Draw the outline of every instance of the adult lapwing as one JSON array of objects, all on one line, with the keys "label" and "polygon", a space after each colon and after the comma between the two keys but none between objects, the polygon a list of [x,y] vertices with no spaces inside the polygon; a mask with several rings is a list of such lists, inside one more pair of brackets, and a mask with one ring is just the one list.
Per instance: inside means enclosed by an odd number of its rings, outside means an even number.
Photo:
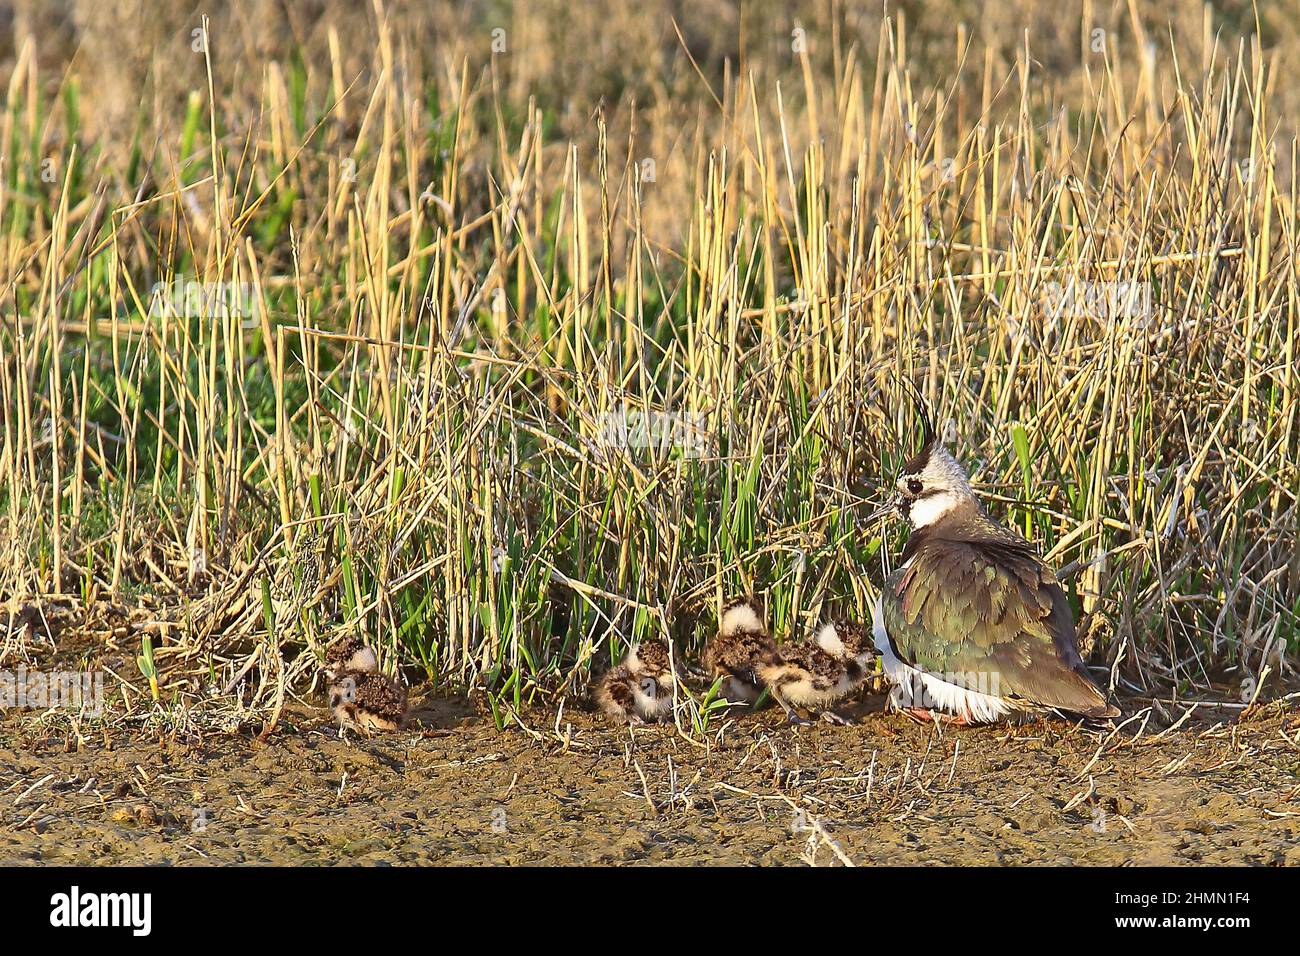
[{"label": "adult lapwing", "polygon": [[1078,651],[1074,620],[1061,585],[1027,540],[990,518],[974,493],[962,465],[936,440],[928,419],[922,451],[905,463],[892,497],[872,518],[896,512],[912,526],[899,567],[889,576],[873,610],[873,633],[891,689],[890,705],[917,716],[946,715],[956,723],[988,722],[1019,714],[1051,710],[1071,712],[1095,719],[1120,715],[1091,678]]},{"label": "adult lapwing", "polygon": [[670,717],[673,709],[673,695],[676,679],[668,648],[662,642],[648,641],[633,646],[620,663],[606,672],[596,685],[594,696],[597,706],[610,719],[626,723],[637,724],[662,720]]}]

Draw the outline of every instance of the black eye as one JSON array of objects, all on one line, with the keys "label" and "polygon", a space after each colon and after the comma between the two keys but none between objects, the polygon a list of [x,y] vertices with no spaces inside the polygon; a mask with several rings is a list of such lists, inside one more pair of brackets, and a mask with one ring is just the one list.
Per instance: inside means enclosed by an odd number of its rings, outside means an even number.
[{"label": "black eye", "polygon": [[916,478],[911,478],[907,480],[906,486],[910,494],[914,495],[918,495],[921,493],[923,486],[921,481]]}]

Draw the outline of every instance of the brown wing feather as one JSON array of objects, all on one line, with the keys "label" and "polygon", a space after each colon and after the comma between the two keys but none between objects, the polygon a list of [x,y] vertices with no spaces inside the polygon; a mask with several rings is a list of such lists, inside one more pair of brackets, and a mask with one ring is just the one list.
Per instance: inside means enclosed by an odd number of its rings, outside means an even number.
[{"label": "brown wing feather", "polygon": [[1073,619],[1064,593],[1052,572],[1037,558],[1028,542],[981,516],[978,520],[936,527],[909,540],[912,564],[895,580],[885,613],[895,619],[889,633],[901,658],[932,673],[996,676],[1001,696],[1098,717],[1116,715],[1092,680],[1078,653]]}]

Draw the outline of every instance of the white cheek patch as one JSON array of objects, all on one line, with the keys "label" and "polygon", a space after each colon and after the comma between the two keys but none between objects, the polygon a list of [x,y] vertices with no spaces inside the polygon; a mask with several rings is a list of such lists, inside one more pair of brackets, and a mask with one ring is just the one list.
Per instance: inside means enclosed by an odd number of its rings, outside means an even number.
[{"label": "white cheek patch", "polygon": [[950,492],[945,492],[927,495],[912,501],[909,512],[909,519],[914,528],[925,527],[934,523],[958,505],[958,497]]}]

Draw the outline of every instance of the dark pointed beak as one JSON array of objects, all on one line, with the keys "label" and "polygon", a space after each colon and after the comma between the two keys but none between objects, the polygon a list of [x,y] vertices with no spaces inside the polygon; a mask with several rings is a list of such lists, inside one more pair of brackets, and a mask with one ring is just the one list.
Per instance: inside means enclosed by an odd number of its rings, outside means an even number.
[{"label": "dark pointed beak", "polygon": [[897,512],[899,501],[899,495],[896,493],[889,496],[887,500],[866,519],[868,523],[873,523],[888,516]]}]

